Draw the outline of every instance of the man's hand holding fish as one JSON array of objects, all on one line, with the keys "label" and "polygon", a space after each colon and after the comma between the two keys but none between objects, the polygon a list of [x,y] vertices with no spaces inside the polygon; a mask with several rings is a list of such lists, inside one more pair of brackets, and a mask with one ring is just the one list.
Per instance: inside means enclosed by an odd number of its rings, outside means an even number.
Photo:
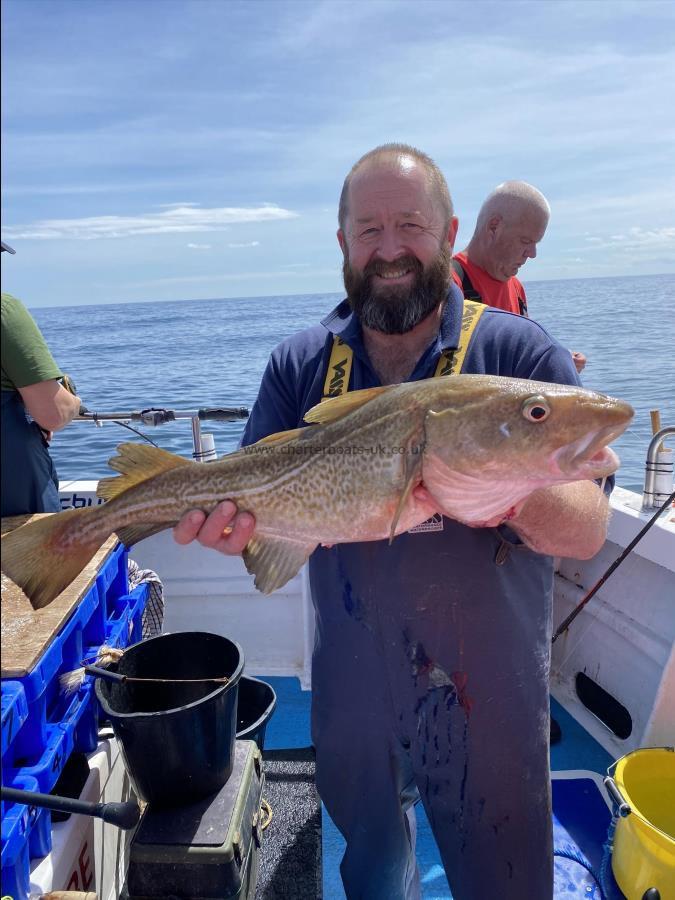
[{"label": "man's hand holding fish", "polygon": [[229,499],[217,504],[209,516],[201,510],[193,510],[185,514],[174,528],[174,537],[177,543],[185,545],[196,539],[203,545],[228,555],[240,555],[252,537],[255,529],[255,518],[248,512],[238,513],[236,505]]}]

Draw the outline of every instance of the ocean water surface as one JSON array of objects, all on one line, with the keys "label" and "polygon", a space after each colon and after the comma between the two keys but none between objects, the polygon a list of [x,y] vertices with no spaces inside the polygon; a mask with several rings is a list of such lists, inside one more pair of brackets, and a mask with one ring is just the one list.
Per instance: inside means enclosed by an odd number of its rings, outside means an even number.
[{"label": "ocean water surface", "polygon": [[[21,298],[29,306],[61,368],[71,375],[88,410],[101,412],[124,412],[154,407],[185,411],[210,406],[252,406],[270,352],[281,339],[319,321],[341,298],[339,294],[294,296],[38,308],[31,308],[31,298]],[[582,377],[585,386],[615,395],[631,402],[637,411],[633,425],[614,445],[622,460],[616,483],[626,486],[643,483],[644,461],[651,434],[650,409],[660,409],[662,425],[675,425],[675,275],[589,279],[525,283],[531,316],[569,349],[585,352],[589,361]],[[55,435],[51,448],[61,480],[100,478],[112,473],[106,464],[119,442],[138,438],[118,425],[107,422],[100,428],[89,422],[75,422]],[[155,428],[140,427],[160,447],[189,457],[192,452],[191,430],[188,420]],[[203,423],[203,430],[214,434],[218,455],[236,448],[245,423]]]}]

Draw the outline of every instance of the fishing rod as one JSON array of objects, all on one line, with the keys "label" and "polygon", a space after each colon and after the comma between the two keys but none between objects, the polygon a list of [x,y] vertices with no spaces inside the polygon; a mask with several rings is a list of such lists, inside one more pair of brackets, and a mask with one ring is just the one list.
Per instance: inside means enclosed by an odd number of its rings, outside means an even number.
[{"label": "fishing rod", "polygon": [[195,411],[177,411],[164,408],[157,408],[153,407],[138,411],[101,413],[91,411],[82,406],[76,420],[97,422],[121,420],[130,421],[135,421],[147,426],[157,426],[182,419],[192,419],[196,416],[199,420],[230,421],[248,418],[250,410],[246,407],[229,407],[201,408]]},{"label": "fishing rod", "polygon": [[654,524],[669,505],[675,501],[675,492],[672,492],[657,510],[652,517],[611,565],[599,580],[561,624],[552,637],[552,645],[556,642],[557,638],[565,631],[588,603]]},{"label": "fishing rod", "polygon": [[194,454],[195,459],[201,461],[214,453],[213,448],[205,450],[202,443],[201,421],[210,421],[230,422],[248,418],[250,410],[246,407],[211,407],[188,411],[180,411],[153,407],[137,411],[101,413],[93,412],[82,406],[74,421],[89,421],[101,428],[105,421],[113,422],[129,429],[153,445],[158,446],[149,437],[126,423],[137,422],[144,426],[155,427],[179,420],[191,419]]}]

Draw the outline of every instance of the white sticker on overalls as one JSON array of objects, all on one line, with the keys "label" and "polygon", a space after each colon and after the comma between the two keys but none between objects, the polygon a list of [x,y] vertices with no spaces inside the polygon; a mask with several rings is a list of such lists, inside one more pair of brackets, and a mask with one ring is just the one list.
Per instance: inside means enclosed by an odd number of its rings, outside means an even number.
[{"label": "white sticker on overalls", "polygon": [[424,533],[442,531],[444,530],[443,517],[441,513],[435,513],[432,517],[412,528],[407,532],[411,534],[418,533]]}]

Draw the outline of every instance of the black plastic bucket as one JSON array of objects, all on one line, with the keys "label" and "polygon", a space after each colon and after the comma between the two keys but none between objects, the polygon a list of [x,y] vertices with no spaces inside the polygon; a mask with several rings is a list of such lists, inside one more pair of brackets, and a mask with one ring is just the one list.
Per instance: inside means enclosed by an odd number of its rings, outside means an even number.
[{"label": "black plastic bucket", "polygon": [[275,709],[277,700],[275,690],[267,683],[255,678],[243,675],[239,683],[237,713],[237,726],[236,737],[240,740],[254,740],[261,752],[264,747],[264,739],[267,724]]},{"label": "black plastic bucket", "polygon": [[110,665],[109,669],[129,676],[145,678],[190,679],[228,677],[227,684],[201,683],[116,683],[100,678],[95,683],[96,694],[105,714],[110,720],[137,796],[156,807],[176,806],[194,802],[220,789],[230,777],[233,764],[239,679],[244,665],[243,651],[237,643],[219,635],[201,632],[183,632],[154,637],[127,648],[118,663]]}]

